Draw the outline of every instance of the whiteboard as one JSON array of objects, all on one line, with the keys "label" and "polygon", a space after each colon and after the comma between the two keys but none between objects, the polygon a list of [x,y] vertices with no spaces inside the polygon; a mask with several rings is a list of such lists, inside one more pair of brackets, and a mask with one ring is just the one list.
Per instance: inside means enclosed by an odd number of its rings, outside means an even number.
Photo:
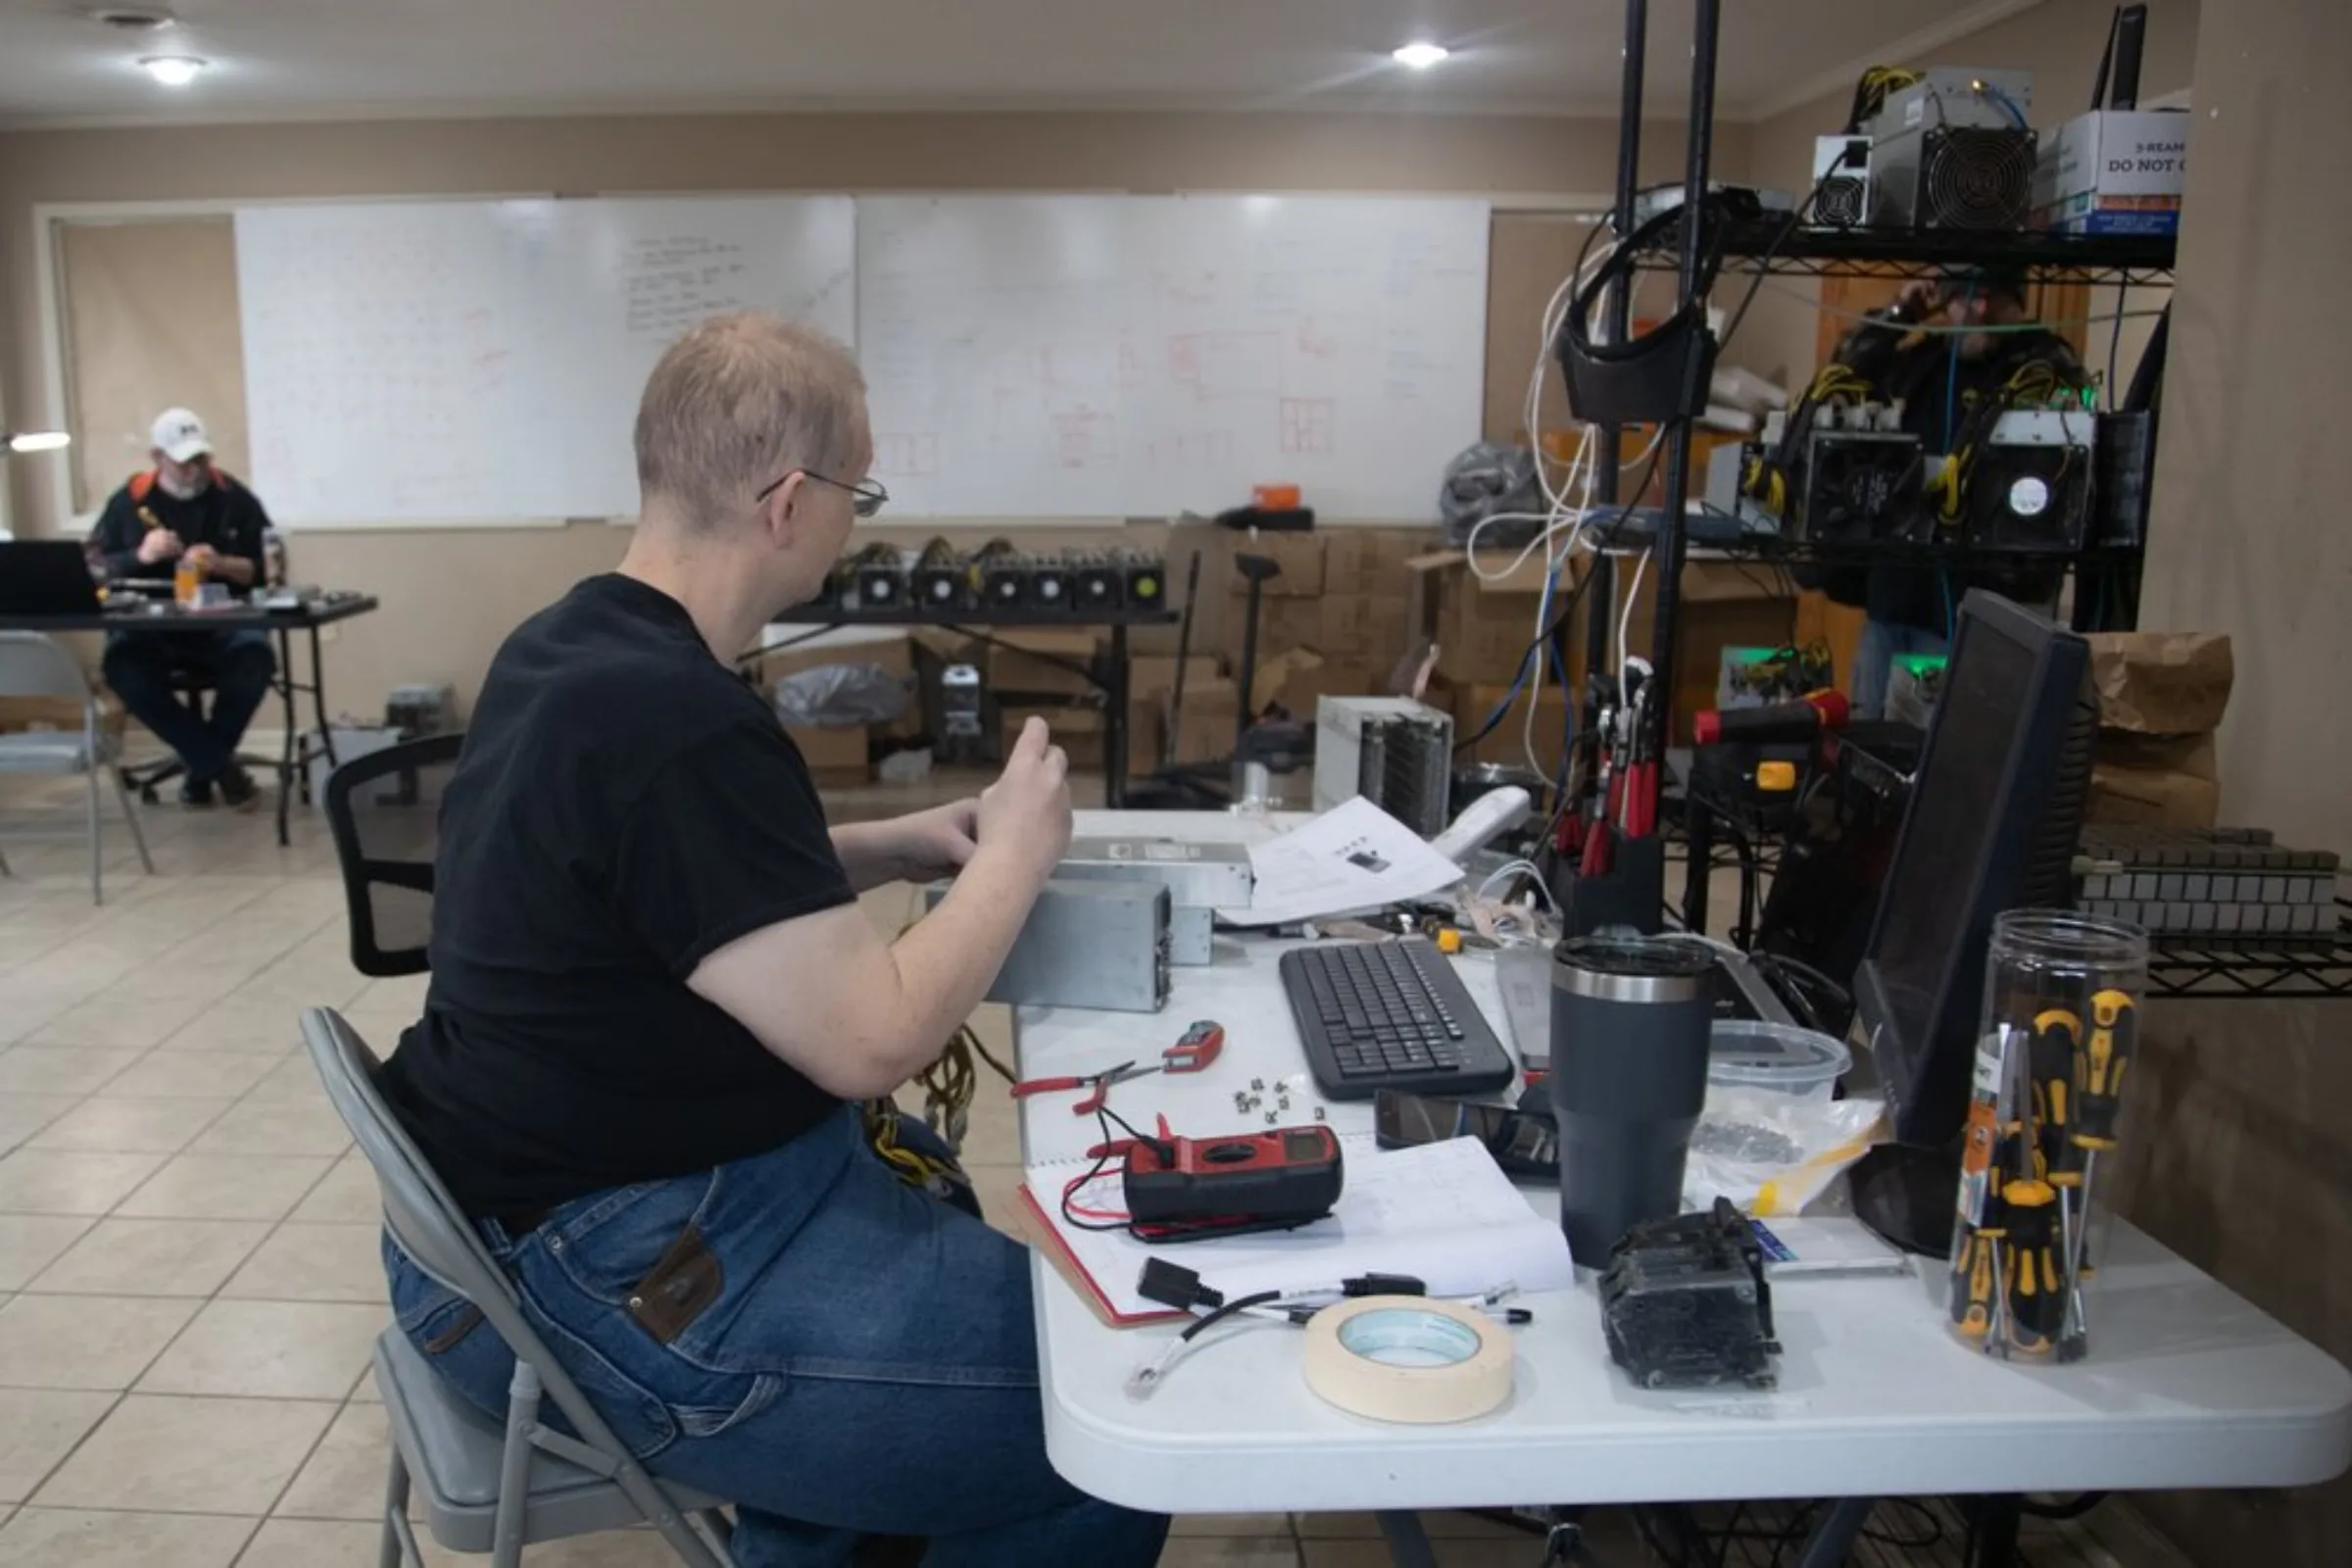
[{"label": "whiteboard", "polygon": [[850,199],[749,197],[272,206],[236,212],[237,255],[255,486],[288,526],[497,520],[633,514],[637,502],[630,430],[643,381],[664,345],[701,318],[751,307],[808,321],[846,340],[855,331],[855,213]]},{"label": "whiteboard", "polygon": [[861,198],[858,204],[858,347],[869,384],[878,475],[892,489],[894,514],[1049,516],[1212,512],[1244,502],[1256,482],[1297,482],[1322,516],[1405,519],[1431,515],[1446,464],[1482,431],[1489,210],[1485,202],[1450,199],[1242,196]]}]

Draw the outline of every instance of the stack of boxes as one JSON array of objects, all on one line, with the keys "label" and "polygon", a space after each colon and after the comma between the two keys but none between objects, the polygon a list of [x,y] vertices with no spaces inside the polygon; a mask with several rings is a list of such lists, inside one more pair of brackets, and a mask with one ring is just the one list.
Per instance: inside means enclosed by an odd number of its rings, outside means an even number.
[{"label": "stack of boxes", "polygon": [[2086,818],[2091,823],[2211,829],[2219,819],[2218,768],[2214,733],[2225,714],[2233,680],[2233,658],[2230,638],[2206,633],[2098,633],[2091,637],[2093,680],[2099,696],[2100,729]]}]

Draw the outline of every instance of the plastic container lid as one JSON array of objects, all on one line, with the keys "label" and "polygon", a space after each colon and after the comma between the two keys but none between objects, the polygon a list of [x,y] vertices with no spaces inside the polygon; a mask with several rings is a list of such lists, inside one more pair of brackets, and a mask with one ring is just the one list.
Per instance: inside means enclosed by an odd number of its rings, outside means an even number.
[{"label": "plastic container lid", "polygon": [[1795,1026],[1746,1019],[1715,1021],[1711,1031],[1708,1079],[1711,1083],[1802,1096],[1826,1096],[1838,1078],[1852,1065],[1852,1054],[1845,1044],[1825,1034]]}]

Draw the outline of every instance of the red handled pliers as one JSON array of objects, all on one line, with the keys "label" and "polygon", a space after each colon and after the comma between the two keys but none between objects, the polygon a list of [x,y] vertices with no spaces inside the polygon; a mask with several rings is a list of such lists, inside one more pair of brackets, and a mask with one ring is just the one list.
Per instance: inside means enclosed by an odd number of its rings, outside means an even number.
[{"label": "red handled pliers", "polygon": [[1021,1099],[1040,1094],[1065,1091],[1086,1090],[1090,1092],[1073,1106],[1073,1113],[1080,1115],[1095,1114],[1102,1109],[1109,1089],[1117,1083],[1159,1070],[1157,1066],[1142,1067],[1131,1061],[1100,1073],[1019,1081],[1010,1090],[1012,1098]]}]

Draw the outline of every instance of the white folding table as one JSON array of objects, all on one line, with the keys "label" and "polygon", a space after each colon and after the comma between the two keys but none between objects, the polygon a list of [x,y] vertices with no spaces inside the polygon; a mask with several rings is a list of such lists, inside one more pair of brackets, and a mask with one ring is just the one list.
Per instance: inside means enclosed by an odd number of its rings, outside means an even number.
[{"label": "white folding table", "polygon": [[[1610,1361],[1590,1289],[1525,1298],[1537,1320],[1517,1334],[1516,1394],[1500,1412],[1457,1427],[1392,1426],[1355,1418],[1320,1402],[1299,1376],[1301,1335],[1271,1323],[1191,1355],[1148,1399],[1126,1394],[1127,1378],[1175,1329],[1108,1329],[1041,1254],[1033,1263],[1049,1453],[1058,1472],[1090,1494],[1134,1507],[1169,1512],[1404,1510],[1492,1506],[2310,1485],[2352,1465],[2352,1375],[2330,1357],[2138,1231],[2119,1223],[2096,1289],[2092,1358],[2066,1367],[2005,1362],[1971,1351],[1948,1333],[1939,1264],[1903,1277],[1783,1278],[1774,1283],[1780,1384],[1774,1392],[1642,1392]],[[1187,1136],[1262,1128],[1262,1113],[1236,1110],[1235,1088],[1306,1070],[1275,967],[1282,942],[1221,934],[1214,964],[1176,969],[1173,998],[1159,1015],[1023,1007],[1015,1023],[1022,1075],[1054,1075],[1155,1058],[1192,1018],[1216,1018],[1228,1031],[1223,1057],[1199,1077],[1151,1076],[1117,1086],[1111,1103],[1136,1122],[1162,1111]],[[1072,1116],[1067,1097],[1039,1097],[1020,1109],[1025,1159],[1070,1158],[1098,1136],[1094,1120]],[[1083,812],[1079,831],[1226,836],[1262,829],[1214,815]],[[1509,1042],[1490,960],[1467,955],[1456,962],[1497,1035]],[[1370,1131],[1369,1102],[1329,1103],[1325,1114],[1340,1133]],[[1313,1117],[1312,1084],[1292,1097],[1291,1121]],[[1530,1203],[1556,1212],[1557,1192],[1529,1187]]]}]

